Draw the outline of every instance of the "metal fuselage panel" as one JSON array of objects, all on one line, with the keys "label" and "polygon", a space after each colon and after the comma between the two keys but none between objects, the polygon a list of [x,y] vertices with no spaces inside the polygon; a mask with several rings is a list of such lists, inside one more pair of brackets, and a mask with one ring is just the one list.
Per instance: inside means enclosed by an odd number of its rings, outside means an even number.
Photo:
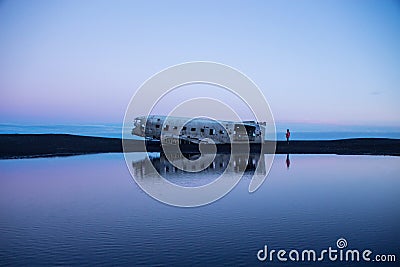
[{"label": "metal fuselage panel", "polygon": [[168,142],[179,142],[186,141],[196,143],[204,142],[209,143],[210,139],[216,144],[250,142],[248,143],[258,143],[263,142],[265,134],[265,126],[256,122],[244,122],[218,121],[206,118],[200,118],[190,119],[186,118],[159,116],[153,115],[146,117],[139,117],[135,119],[132,134],[144,137],[150,140],[162,140]]}]

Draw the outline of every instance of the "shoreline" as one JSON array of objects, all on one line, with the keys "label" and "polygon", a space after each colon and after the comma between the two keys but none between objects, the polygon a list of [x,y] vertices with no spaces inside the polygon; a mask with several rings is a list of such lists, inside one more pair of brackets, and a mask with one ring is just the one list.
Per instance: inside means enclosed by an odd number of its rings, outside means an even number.
[{"label": "shoreline", "polygon": [[[0,159],[11,159],[28,158],[68,156],[103,153],[119,153],[123,152],[122,145],[122,139],[64,134],[0,134]],[[351,139],[327,140],[310,140],[304,141],[300,140],[290,141],[288,145],[286,141],[276,141],[276,154],[326,154],[349,155],[377,155],[400,156],[400,139],[380,138],[353,138]],[[149,152],[161,152],[160,142],[155,141],[147,142],[145,148],[145,142],[141,140],[126,140],[130,152]],[[183,153],[199,153],[198,145],[194,144],[181,145],[181,149]],[[217,145],[217,153],[230,153],[231,144],[224,144],[222,145]],[[252,152],[260,153],[260,145],[253,144],[250,148]],[[207,151],[207,146],[212,147],[209,145],[204,145]],[[237,145],[240,151],[241,145]],[[262,153],[268,153],[266,150]]]}]

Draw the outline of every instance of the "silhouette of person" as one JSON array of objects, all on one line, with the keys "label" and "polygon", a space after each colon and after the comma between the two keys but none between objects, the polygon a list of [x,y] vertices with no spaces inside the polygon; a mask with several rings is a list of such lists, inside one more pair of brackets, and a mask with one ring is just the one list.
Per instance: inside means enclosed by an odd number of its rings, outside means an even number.
[{"label": "silhouette of person", "polygon": [[289,129],[287,129],[286,135],[287,143],[289,143],[290,133]]},{"label": "silhouette of person", "polygon": [[286,161],[286,165],[289,170],[290,164],[289,153],[288,155],[287,153]]}]

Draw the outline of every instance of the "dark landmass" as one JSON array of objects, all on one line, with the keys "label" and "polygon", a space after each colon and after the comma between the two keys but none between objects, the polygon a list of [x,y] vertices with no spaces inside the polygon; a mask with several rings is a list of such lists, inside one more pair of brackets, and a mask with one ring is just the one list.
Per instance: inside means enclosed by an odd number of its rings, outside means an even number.
[{"label": "dark landmass", "polygon": [[[122,152],[122,140],[117,138],[110,138],[83,136],[64,134],[0,134],[0,159],[44,157],[67,156],[86,154]],[[276,154],[328,154],[351,155],[385,155],[400,156],[400,139],[372,138],[357,138],[355,139],[329,140],[327,141],[290,141],[289,145],[286,141],[278,141],[276,145]],[[145,151],[145,142],[138,140],[129,140],[125,141],[129,152],[141,152]],[[195,144],[185,144],[180,146],[183,153],[198,153],[199,146]],[[146,142],[146,149],[150,152],[161,152],[160,142]],[[217,145],[217,153],[229,153],[231,145]],[[251,152],[260,152],[260,145],[251,145]],[[206,144],[204,149],[208,151]],[[263,151],[265,154],[269,151]]]},{"label": "dark landmass", "polygon": [[84,154],[97,153],[120,152],[122,151],[122,147],[121,140],[117,138],[111,138],[93,137],[63,134],[0,134],[0,158],[40,157],[67,156]]},{"label": "dark landmass", "polygon": [[281,141],[277,143],[276,152],[278,154],[327,154],[350,155],[385,155],[400,156],[400,139],[378,138],[354,138],[350,139],[331,140],[317,141],[290,141],[288,145],[287,142]]}]

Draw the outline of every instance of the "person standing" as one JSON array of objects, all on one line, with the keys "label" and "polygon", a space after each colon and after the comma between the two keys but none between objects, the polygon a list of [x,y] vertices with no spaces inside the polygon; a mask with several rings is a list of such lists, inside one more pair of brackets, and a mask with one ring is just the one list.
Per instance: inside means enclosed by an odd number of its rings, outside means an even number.
[{"label": "person standing", "polygon": [[290,132],[288,128],[286,134],[287,143],[289,144]]}]

